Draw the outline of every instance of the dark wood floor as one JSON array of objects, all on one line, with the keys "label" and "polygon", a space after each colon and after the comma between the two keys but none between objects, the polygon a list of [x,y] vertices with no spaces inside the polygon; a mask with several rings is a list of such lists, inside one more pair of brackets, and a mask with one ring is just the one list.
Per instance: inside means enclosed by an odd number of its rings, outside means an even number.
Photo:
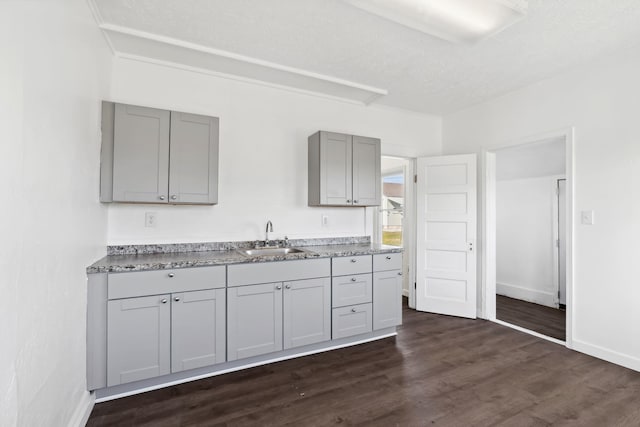
[{"label": "dark wood floor", "polygon": [[499,295],[496,295],[496,315],[497,319],[540,333],[544,335],[564,341],[566,340],[566,311],[544,306]]},{"label": "dark wood floor", "polygon": [[314,426],[335,425],[394,426],[537,426],[560,425],[587,426],[640,426],[640,373],[617,366],[567,349],[562,346],[494,323],[417,312],[404,308],[404,323],[397,337],[273,364],[180,385],[96,405],[89,421],[88,426]]}]

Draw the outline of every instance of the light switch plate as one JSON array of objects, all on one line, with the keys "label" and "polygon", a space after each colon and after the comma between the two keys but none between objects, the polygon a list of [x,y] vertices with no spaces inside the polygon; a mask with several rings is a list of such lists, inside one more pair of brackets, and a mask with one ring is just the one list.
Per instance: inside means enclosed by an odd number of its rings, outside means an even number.
[{"label": "light switch plate", "polygon": [[321,225],[324,227],[328,226],[328,216],[323,214],[321,217]]},{"label": "light switch plate", "polygon": [[590,210],[588,211],[582,211],[581,214],[581,224],[586,225],[593,225],[594,223],[594,211]]}]

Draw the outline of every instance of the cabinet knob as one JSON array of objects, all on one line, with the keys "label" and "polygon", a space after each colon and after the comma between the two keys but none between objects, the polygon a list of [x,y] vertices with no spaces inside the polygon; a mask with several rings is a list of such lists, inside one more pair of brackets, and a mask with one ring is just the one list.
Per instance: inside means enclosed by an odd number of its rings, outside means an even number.
[{"label": "cabinet knob", "polygon": [[160,195],[159,198],[161,200],[165,200],[165,196],[164,195]]},{"label": "cabinet knob", "polygon": [[357,279],[355,278],[351,278],[352,283],[353,282],[356,282]]},{"label": "cabinet knob", "polygon": [[177,196],[175,195],[171,195],[171,200],[176,200],[177,198]]},{"label": "cabinet knob", "polygon": [[161,302],[162,304],[166,304],[168,302],[167,299],[162,299]]},{"label": "cabinet knob", "polygon": [[400,276],[402,276],[402,272],[400,272],[396,273]]},{"label": "cabinet knob", "polygon": [[390,256],[386,256],[386,260],[391,260],[391,257]]},{"label": "cabinet knob", "polygon": [[356,308],[352,308],[351,311],[351,312],[356,313],[357,312]]},{"label": "cabinet knob", "polygon": [[286,289],[291,289],[291,285],[288,284],[286,285],[285,286]]},{"label": "cabinet knob", "polygon": [[346,203],[350,204],[352,202],[350,201],[352,200],[348,199],[347,198]]},{"label": "cabinet knob", "polygon": [[276,285],[276,290],[281,290],[282,288],[282,286],[280,285]]},{"label": "cabinet knob", "polygon": [[356,259],[352,259],[350,260],[352,263],[356,263],[358,261]]},{"label": "cabinet knob", "polygon": [[168,273],[168,277],[171,278],[175,277],[175,274],[173,273]]},{"label": "cabinet knob", "polygon": [[181,301],[180,300],[180,297],[174,297],[174,301],[177,302]]},{"label": "cabinet knob", "polygon": [[356,204],[358,203],[358,200],[353,200],[353,203]]}]

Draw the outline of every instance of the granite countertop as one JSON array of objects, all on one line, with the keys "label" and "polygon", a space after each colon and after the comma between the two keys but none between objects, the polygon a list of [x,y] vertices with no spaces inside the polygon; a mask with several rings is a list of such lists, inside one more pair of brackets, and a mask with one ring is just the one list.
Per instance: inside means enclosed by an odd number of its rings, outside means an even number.
[{"label": "granite countertop", "polygon": [[[302,241],[307,245],[296,245],[297,241],[292,241],[291,246],[304,250],[302,252],[279,255],[249,256],[241,253],[240,249],[247,247],[244,242],[237,244],[216,244],[216,247],[225,247],[229,249],[215,250],[202,250],[208,247],[202,244],[197,245],[198,250],[188,251],[189,245],[180,245],[185,251],[178,252],[174,251],[162,252],[162,245],[151,245],[156,253],[147,253],[144,246],[109,248],[109,253],[113,253],[99,260],[87,268],[87,274],[170,269],[193,267],[290,260],[362,255],[384,253],[402,252],[403,248],[372,243],[366,238],[355,238],[349,241],[344,238],[340,238],[335,245],[326,239],[317,239],[319,244],[314,244],[314,239],[309,239]],[[165,245],[170,247],[175,250],[175,245]],[[125,253],[132,251],[136,253]]]}]

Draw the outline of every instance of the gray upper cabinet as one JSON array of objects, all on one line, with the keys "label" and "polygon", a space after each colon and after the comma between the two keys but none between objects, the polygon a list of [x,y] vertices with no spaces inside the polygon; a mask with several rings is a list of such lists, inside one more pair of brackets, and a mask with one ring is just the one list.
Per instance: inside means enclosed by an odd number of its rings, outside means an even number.
[{"label": "gray upper cabinet", "polygon": [[308,202],[309,206],[374,206],[380,204],[380,185],[381,180],[380,161],[381,150],[379,139],[348,135],[323,131],[319,131],[309,137],[308,142]]},{"label": "gray upper cabinet", "polygon": [[120,104],[115,104],[113,148],[113,201],[124,202],[158,202],[160,197],[166,197],[168,191],[169,167],[169,145],[170,111]]},{"label": "gray upper cabinet", "polygon": [[218,194],[217,182],[218,172],[218,150],[219,118],[176,112],[171,112],[169,196],[170,203],[213,204],[217,202]]},{"label": "gray upper cabinet", "polygon": [[380,140],[378,139],[357,136],[353,136],[353,205],[378,206],[381,202],[381,157]]},{"label": "gray upper cabinet", "polygon": [[102,103],[102,136],[100,201],[105,202],[165,203],[179,204],[217,204],[219,118],[109,102]]}]

